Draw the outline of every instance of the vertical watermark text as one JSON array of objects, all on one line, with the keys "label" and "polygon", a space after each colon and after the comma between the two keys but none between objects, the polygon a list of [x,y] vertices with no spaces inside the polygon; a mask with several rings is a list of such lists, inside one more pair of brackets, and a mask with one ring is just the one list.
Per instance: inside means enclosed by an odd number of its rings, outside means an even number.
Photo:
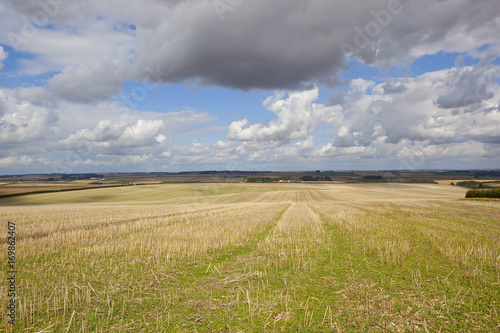
[{"label": "vertical watermark text", "polygon": [[16,231],[16,227],[15,223],[8,221],[7,239],[8,247],[7,253],[8,257],[8,270],[7,274],[8,288],[8,293],[7,295],[9,300],[7,305],[8,315],[9,320],[8,321],[9,324],[14,325],[16,320],[16,297],[17,299],[16,290]]}]

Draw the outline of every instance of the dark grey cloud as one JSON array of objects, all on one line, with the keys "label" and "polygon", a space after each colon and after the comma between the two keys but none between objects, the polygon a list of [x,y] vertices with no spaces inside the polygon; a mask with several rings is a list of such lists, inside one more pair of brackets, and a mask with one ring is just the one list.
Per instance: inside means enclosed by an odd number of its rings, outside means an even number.
[{"label": "dark grey cloud", "polygon": [[383,89],[386,94],[397,94],[405,92],[408,88],[400,81],[402,80],[393,79],[389,79],[382,85]]},{"label": "dark grey cloud", "polygon": [[[376,0],[365,2],[342,0],[333,1],[313,0],[307,1],[273,0],[238,1],[230,2],[221,0],[216,2],[229,4],[230,10],[223,11],[222,20],[210,1],[193,1],[164,5],[165,18],[154,23],[149,22],[144,27],[139,23],[137,29],[137,37],[140,42],[136,72],[139,77],[145,73],[144,68],[153,64],[158,65],[161,69],[159,77],[165,82],[181,82],[192,79],[199,84],[210,84],[242,89],[262,88],[269,89],[311,88],[310,82],[332,85],[339,84],[339,72],[346,69],[346,57],[356,58],[368,64],[387,66],[448,48],[451,52],[474,49],[480,45],[459,45],[456,37],[479,33],[482,40],[497,41],[495,35],[500,29],[494,21],[500,14],[500,8],[496,0],[468,1],[442,1]],[[492,25],[480,31],[478,29],[490,20]]]},{"label": "dark grey cloud", "polygon": [[331,106],[336,105],[342,105],[346,102],[345,93],[341,91],[340,91],[330,95],[327,100],[327,105]]},{"label": "dark grey cloud", "polygon": [[[279,1],[262,1],[244,2],[233,11],[226,13],[224,21],[220,20],[210,2],[192,2],[170,12],[171,23],[162,22],[155,26],[144,29],[138,25],[137,35],[140,41],[137,69],[140,74],[149,64],[157,64],[161,67],[160,78],[166,82],[180,82],[193,79],[200,84],[214,84],[243,89],[260,88],[267,89],[282,88],[311,87],[310,82],[316,80],[332,84],[339,83],[338,70],[347,68],[339,43],[350,35],[350,27],[340,25],[350,16],[356,21],[363,21],[361,13],[368,19],[369,9],[368,5],[347,6],[345,1],[335,2],[321,2]],[[190,18],[186,24],[186,16]]]},{"label": "dark grey cloud", "polygon": [[[0,13],[0,43],[15,44],[9,36],[16,35],[25,41],[18,46],[24,51],[38,54],[37,64],[29,63],[33,72],[64,71],[68,79],[54,78],[53,87],[62,96],[72,100],[80,99],[77,91],[70,91],[71,80],[100,84],[104,80],[110,87],[103,87],[99,92],[83,90],[93,96],[90,101],[98,100],[116,92],[119,84],[130,78],[168,83],[190,82],[199,85],[218,85],[239,89],[311,89],[315,84],[332,86],[345,83],[340,77],[341,72],[348,69],[347,59],[357,59],[367,64],[388,67],[410,61],[423,55],[440,52],[475,52],[475,56],[481,56],[477,48],[484,45],[498,46],[500,7],[497,0],[440,0],[380,0],[362,1],[340,0],[331,1],[317,0],[174,0],[170,1],[146,0],[140,2],[128,0],[46,0],[42,1],[8,0],[3,3],[7,11]],[[133,72],[117,76],[115,67],[103,68],[97,65],[111,57],[134,64]],[[83,77],[79,71],[84,71],[89,66],[92,73]],[[158,68],[153,78],[150,74],[150,68]],[[81,69],[71,71],[81,63]]]}]

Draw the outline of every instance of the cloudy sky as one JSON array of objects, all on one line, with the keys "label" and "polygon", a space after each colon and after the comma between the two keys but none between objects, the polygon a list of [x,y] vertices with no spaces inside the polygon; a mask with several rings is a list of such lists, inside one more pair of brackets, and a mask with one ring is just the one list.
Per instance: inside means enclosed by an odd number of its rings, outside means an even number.
[{"label": "cloudy sky", "polygon": [[500,4],[498,0],[77,0],[3,0],[0,4],[0,174],[67,172],[225,170],[335,170],[500,168]]}]

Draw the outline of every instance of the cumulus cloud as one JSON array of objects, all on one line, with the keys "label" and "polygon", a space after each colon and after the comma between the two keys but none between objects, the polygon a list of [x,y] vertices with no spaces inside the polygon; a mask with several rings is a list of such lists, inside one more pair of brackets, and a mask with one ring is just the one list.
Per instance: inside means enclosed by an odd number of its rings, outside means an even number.
[{"label": "cumulus cloud", "polygon": [[[204,125],[216,118],[204,113],[190,110],[164,113],[152,112],[142,112],[131,110],[127,110],[126,114],[120,114],[119,110],[116,117],[97,117],[92,121],[83,122],[77,127],[73,127],[67,135],[63,136],[55,143],[54,148],[60,151],[68,150],[77,153],[80,158],[95,160],[95,156],[99,156],[100,160],[112,159],[118,167],[121,160],[128,155],[141,156],[133,163],[144,162],[152,156],[161,156],[175,140],[184,136],[185,129],[189,126],[192,131],[194,127]],[[64,122],[71,120],[67,117],[63,117]],[[94,111],[97,115],[99,111]]]},{"label": "cumulus cloud", "polygon": [[[453,110],[446,108],[438,101],[441,97],[456,94],[456,90],[461,88],[460,82],[470,77],[470,73],[475,73],[474,80],[477,82],[493,76],[498,77],[499,66],[479,64],[476,66],[466,67],[427,73],[413,78],[390,78],[379,84],[369,80],[357,79],[352,81],[349,90],[338,98],[339,94],[334,95],[335,103],[330,106],[317,103],[318,95],[317,88],[300,92],[291,93],[289,97],[275,95],[267,105],[268,110],[277,117],[267,124],[251,124],[245,119],[231,123],[228,129],[228,139],[242,142],[245,148],[259,150],[270,149],[284,157],[299,156],[333,157],[341,155],[373,157],[382,158],[397,154],[392,147],[404,148],[418,144],[421,152],[441,151],[443,157],[449,154],[454,157],[460,149],[455,147],[482,147],[500,142],[500,88],[496,81],[487,80],[488,98],[478,99],[476,107],[471,109],[467,104],[457,102]],[[330,126],[329,134],[330,142],[318,148],[317,140],[321,137],[315,132],[320,126]],[[466,155],[474,149],[461,150]],[[457,94],[456,99],[461,100],[462,96]]]},{"label": "cumulus cloud", "polygon": [[286,142],[309,135],[317,125],[317,122],[323,118],[326,110],[326,108],[322,105],[315,104],[314,101],[318,99],[319,89],[316,87],[310,90],[291,92],[286,99],[281,99],[282,94],[278,94],[266,100],[263,105],[276,116],[276,119],[265,125],[260,123],[258,124],[248,125],[248,119],[233,122],[229,127],[229,131],[227,138],[231,140],[248,141],[282,141]]},{"label": "cumulus cloud", "polygon": [[500,77],[500,68],[488,64],[486,60],[494,60],[496,54],[488,59],[484,60],[476,66],[464,69],[460,68],[450,72],[447,84],[453,88],[453,90],[439,97],[436,102],[440,108],[449,109],[462,107],[479,104],[484,100],[488,100],[494,96],[494,90],[497,85],[497,78]]},{"label": "cumulus cloud", "polygon": [[[330,123],[336,128],[337,134],[334,143],[338,147],[360,145],[367,146],[376,139],[383,138],[384,142],[394,144],[406,139],[413,141],[431,140],[436,143],[457,142],[471,139],[483,142],[497,141],[498,136],[495,132],[500,124],[498,111],[500,96],[498,84],[491,76],[498,76],[498,66],[488,66],[486,70],[482,64],[475,66],[432,72],[413,78],[390,79],[373,87],[371,94],[355,92],[357,88],[351,88],[342,107],[342,120]],[[480,91],[488,91],[487,96],[473,94],[477,87],[470,83],[471,93],[462,87],[462,82],[471,77],[470,73],[475,73],[472,78],[476,82],[483,81],[487,83]],[[468,107],[470,103],[464,103],[464,97],[476,104],[475,108]]]},{"label": "cumulus cloud", "polygon": [[17,99],[22,101],[27,102],[33,105],[38,106],[50,108],[54,108],[58,105],[58,100],[53,92],[45,87],[22,87],[17,89],[15,96]]},{"label": "cumulus cloud", "polygon": [[199,170],[199,163],[202,162],[206,169],[231,170],[245,170],[251,165],[248,164],[249,158],[248,152],[243,145],[234,142],[219,140],[212,144],[204,144],[199,141],[195,141],[188,145],[184,145],[173,147],[167,151],[163,152],[160,156],[159,162],[170,167],[179,170]]},{"label": "cumulus cloud", "polygon": [[124,62],[118,62],[110,60],[105,60],[91,66],[71,66],[64,69],[62,73],[58,74],[49,80],[49,87],[60,97],[67,100],[77,102],[95,102],[106,99],[110,96],[117,94],[120,90],[127,76],[129,65]]},{"label": "cumulus cloud", "polygon": [[160,143],[156,138],[160,136],[165,127],[164,121],[160,120],[150,120],[140,119],[132,123],[119,123],[108,120],[102,120],[97,123],[93,129],[83,129],[65,139],[60,141],[61,144],[67,144],[71,142],[83,142],[93,143],[96,147],[103,148],[128,148],[145,147]]},{"label": "cumulus cloud", "polygon": [[[34,54],[34,59],[21,62],[29,73],[38,73],[64,69],[63,77],[54,78],[54,87],[61,89],[64,82],[80,79],[98,84],[105,75],[97,75],[97,71],[108,73],[111,81],[121,78],[114,67],[91,66],[111,57],[135,64],[133,77],[139,81],[148,75],[147,69],[150,65],[161,69],[157,78],[163,82],[178,82],[193,80],[199,84],[213,84],[242,89],[303,89],[311,86],[311,82],[330,85],[340,83],[339,72],[347,68],[346,58],[356,58],[368,64],[387,66],[441,51],[454,52],[468,52],[481,57],[480,46],[490,45],[490,52],[499,45],[497,37],[500,32],[500,10],[495,0],[472,2],[464,0],[444,1],[375,0],[366,2],[312,0],[307,2],[280,0],[261,0],[237,2],[224,2],[226,10],[221,11],[212,0],[166,1],[148,0],[139,4],[135,1],[58,1],[36,2],[8,0],[0,17],[0,42],[22,51]],[[93,73],[83,75],[85,65]],[[71,40],[71,48],[66,47],[67,40]],[[117,91],[110,88],[109,94]]]},{"label": "cumulus cloud", "polygon": [[35,171],[39,168],[47,168],[45,172],[74,172],[82,168],[91,166],[106,167],[116,170],[121,168],[120,161],[127,155],[141,156],[133,163],[141,163],[168,150],[172,142],[185,136],[186,128],[195,134],[196,128],[201,128],[217,118],[204,112],[189,110],[170,112],[146,112],[130,109],[117,102],[103,102],[93,105],[61,101],[50,108],[33,104],[22,96],[33,97],[33,91],[19,91],[0,89],[0,158],[4,159],[0,167],[17,171],[16,166],[20,165],[22,156],[30,156],[32,160],[31,171]]},{"label": "cumulus cloud", "polygon": [[57,114],[52,110],[36,106],[28,102],[20,102],[10,94],[0,90],[0,146],[5,147],[16,146],[22,144],[28,144],[37,140],[44,139],[50,139],[54,134],[59,119]]},{"label": "cumulus cloud", "polygon": [[33,159],[26,155],[22,155],[24,156],[16,157],[10,157],[0,158],[0,167],[4,166],[19,165],[28,165],[33,162]]},{"label": "cumulus cloud", "polygon": [[7,0],[3,4],[3,10],[0,10],[0,44],[8,45],[16,50],[30,55],[29,57],[21,56],[16,59],[18,75],[37,75],[57,73],[42,90],[36,91],[34,103],[47,105],[57,99],[64,99],[80,102],[94,102],[105,99],[119,92],[126,79],[130,77],[128,72],[134,59],[135,31],[125,23],[106,17],[96,4],[80,0],[70,1],[49,0],[36,2]]},{"label": "cumulus cloud", "polygon": [[[208,1],[166,2],[160,10],[169,20],[153,21],[144,29],[138,28],[137,36],[139,41],[137,71],[150,64],[157,64],[162,68],[161,77],[164,82],[176,82],[193,79],[206,84],[217,84],[241,89],[260,88],[268,89],[301,88],[307,87],[311,81],[329,84],[339,83],[338,71],[346,69],[346,57],[355,58],[369,64],[388,66],[440,51],[457,52],[469,52],[485,44],[498,44],[497,36],[500,31],[500,25],[495,23],[485,26],[483,22],[497,22],[500,11],[495,0],[486,0],[479,3],[462,0],[456,1],[385,1],[355,2],[344,0],[329,2],[318,0],[303,2],[279,0],[258,0],[250,2],[245,1],[223,15],[225,19],[221,22]],[[457,41],[468,40],[466,45]]]},{"label": "cumulus cloud", "polygon": [[[495,0],[469,1],[465,0],[447,1],[374,0],[367,2],[310,0],[306,2],[283,0],[261,0],[234,2],[195,0],[162,1],[150,0],[141,2],[109,0],[105,1],[87,0],[34,2],[9,0],[0,14],[0,42],[21,51],[33,54],[33,58],[20,61],[26,73],[39,74],[54,71],[64,71],[51,82],[55,90],[71,98],[79,97],[63,88],[65,83],[78,81],[99,84],[104,77],[111,87],[104,89],[102,95],[114,93],[123,77],[169,83],[189,81],[202,85],[219,85],[239,89],[305,89],[317,84],[335,85],[344,82],[339,77],[340,72],[348,68],[346,60],[350,58],[358,59],[366,64],[389,67],[442,51],[468,53],[476,57],[484,57],[484,44],[490,53],[500,48],[497,37],[500,33],[500,8]],[[109,58],[133,64],[133,71],[126,75],[114,66],[101,65]],[[159,68],[158,75],[151,77],[148,71],[150,67]],[[223,12],[216,4],[225,3]]]},{"label": "cumulus cloud", "polygon": [[457,158],[464,157],[468,159],[480,158],[486,156],[490,153],[491,147],[486,144],[482,142],[474,141],[467,141],[455,144],[429,145],[422,149],[422,154],[425,156],[430,158],[434,157],[446,156],[449,158]]},{"label": "cumulus cloud", "polygon": [[89,65],[110,58],[121,60],[132,60],[134,45],[134,30],[121,28],[120,22],[104,18],[94,3],[80,0],[68,1],[51,0],[38,2],[24,1],[7,1],[3,5],[7,8],[0,12],[0,43],[11,46],[16,50],[32,54],[32,57],[18,60],[23,72],[27,74],[40,74],[61,70],[68,66]]}]

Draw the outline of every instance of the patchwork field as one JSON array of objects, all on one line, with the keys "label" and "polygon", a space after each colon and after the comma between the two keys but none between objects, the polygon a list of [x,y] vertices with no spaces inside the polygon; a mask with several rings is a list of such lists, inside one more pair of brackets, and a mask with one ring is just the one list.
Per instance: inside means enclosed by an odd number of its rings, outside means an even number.
[{"label": "patchwork field", "polygon": [[[497,332],[500,328],[500,200],[464,200],[466,189],[454,186],[421,184],[165,184],[96,189],[85,191],[50,193],[0,199],[0,215],[4,227],[0,258],[5,268],[8,260],[7,220],[16,224],[16,286],[18,295],[15,326],[10,325],[4,309],[0,330],[7,332],[381,332],[472,332]],[[8,284],[1,284],[1,307],[8,309]],[[0,274],[1,281],[7,281],[7,267]]]}]

